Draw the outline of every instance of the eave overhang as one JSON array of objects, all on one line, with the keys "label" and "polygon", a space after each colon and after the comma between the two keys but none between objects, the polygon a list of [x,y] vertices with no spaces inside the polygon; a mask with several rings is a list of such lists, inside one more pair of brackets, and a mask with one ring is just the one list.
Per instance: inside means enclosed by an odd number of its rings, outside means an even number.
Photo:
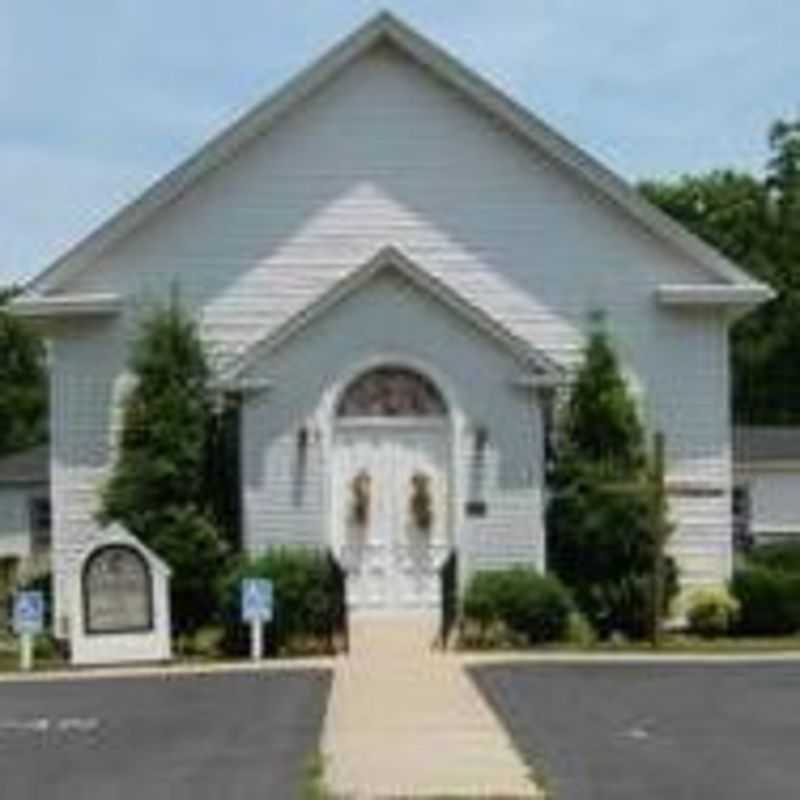
[{"label": "eave overhang", "polygon": [[747,309],[772,299],[776,296],[775,292],[764,284],[754,282],[728,285],[720,284],[663,284],[656,289],[656,300],[662,306],[683,307],[731,306]]},{"label": "eave overhang", "polygon": [[8,307],[10,312],[15,316],[32,320],[46,320],[83,317],[111,317],[117,315],[123,307],[123,300],[119,295],[108,293],[98,293],[94,294],[73,294],[55,295],[44,297],[22,297],[15,300]]}]

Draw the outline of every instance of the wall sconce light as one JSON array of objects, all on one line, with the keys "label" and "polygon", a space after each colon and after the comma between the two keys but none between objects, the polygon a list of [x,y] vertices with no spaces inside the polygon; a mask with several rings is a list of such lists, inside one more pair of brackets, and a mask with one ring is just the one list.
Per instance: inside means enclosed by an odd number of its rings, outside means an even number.
[{"label": "wall sconce light", "polygon": [[309,440],[309,431],[307,427],[303,426],[298,430],[297,437],[297,446],[299,451],[305,452],[308,446]]},{"label": "wall sconce light", "polygon": [[488,442],[489,434],[487,427],[482,425],[480,425],[475,427],[475,446],[476,452],[481,453],[484,451]]}]

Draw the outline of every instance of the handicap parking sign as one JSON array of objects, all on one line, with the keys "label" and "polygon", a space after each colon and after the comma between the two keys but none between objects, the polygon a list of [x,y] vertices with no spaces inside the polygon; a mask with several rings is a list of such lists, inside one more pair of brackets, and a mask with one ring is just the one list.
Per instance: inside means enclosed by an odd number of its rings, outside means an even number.
[{"label": "handicap parking sign", "polygon": [[241,597],[242,619],[246,622],[268,622],[272,620],[273,614],[273,586],[272,581],[265,579],[254,579],[243,579],[241,586]]},{"label": "handicap parking sign", "polygon": [[17,635],[34,634],[42,633],[44,626],[44,597],[42,591],[20,591],[15,596],[13,622],[14,631]]}]

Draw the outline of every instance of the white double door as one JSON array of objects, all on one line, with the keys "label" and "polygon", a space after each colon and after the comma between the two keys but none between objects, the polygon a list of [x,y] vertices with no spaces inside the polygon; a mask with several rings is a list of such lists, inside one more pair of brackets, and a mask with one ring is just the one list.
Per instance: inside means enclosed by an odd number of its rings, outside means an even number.
[{"label": "white double door", "polygon": [[362,424],[349,421],[340,425],[335,434],[334,479],[334,543],[346,570],[348,605],[355,611],[391,611],[437,609],[440,602],[439,571],[450,549],[449,440],[446,425],[441,423],[408,425],[390,420],[377,424],[371,420]]}]

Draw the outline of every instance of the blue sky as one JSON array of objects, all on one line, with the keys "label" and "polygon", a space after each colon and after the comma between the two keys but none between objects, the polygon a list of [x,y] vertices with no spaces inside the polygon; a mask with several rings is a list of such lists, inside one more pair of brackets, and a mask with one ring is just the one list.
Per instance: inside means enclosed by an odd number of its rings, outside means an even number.
[{"label": "blue sky", "polygon": [[390,9],[488,77],[581,146],[629,179],[674,175],[722,166],[759,170],[766,159],[765,131],[775,118],[800,115],[800,4],[791,0],[523,0],[400,0],[378,3],[367,0],[227,0],[86,0],[60,4],[47,0],[0,0],[0,284],[31,276],[241,113],[383,6]]}]

